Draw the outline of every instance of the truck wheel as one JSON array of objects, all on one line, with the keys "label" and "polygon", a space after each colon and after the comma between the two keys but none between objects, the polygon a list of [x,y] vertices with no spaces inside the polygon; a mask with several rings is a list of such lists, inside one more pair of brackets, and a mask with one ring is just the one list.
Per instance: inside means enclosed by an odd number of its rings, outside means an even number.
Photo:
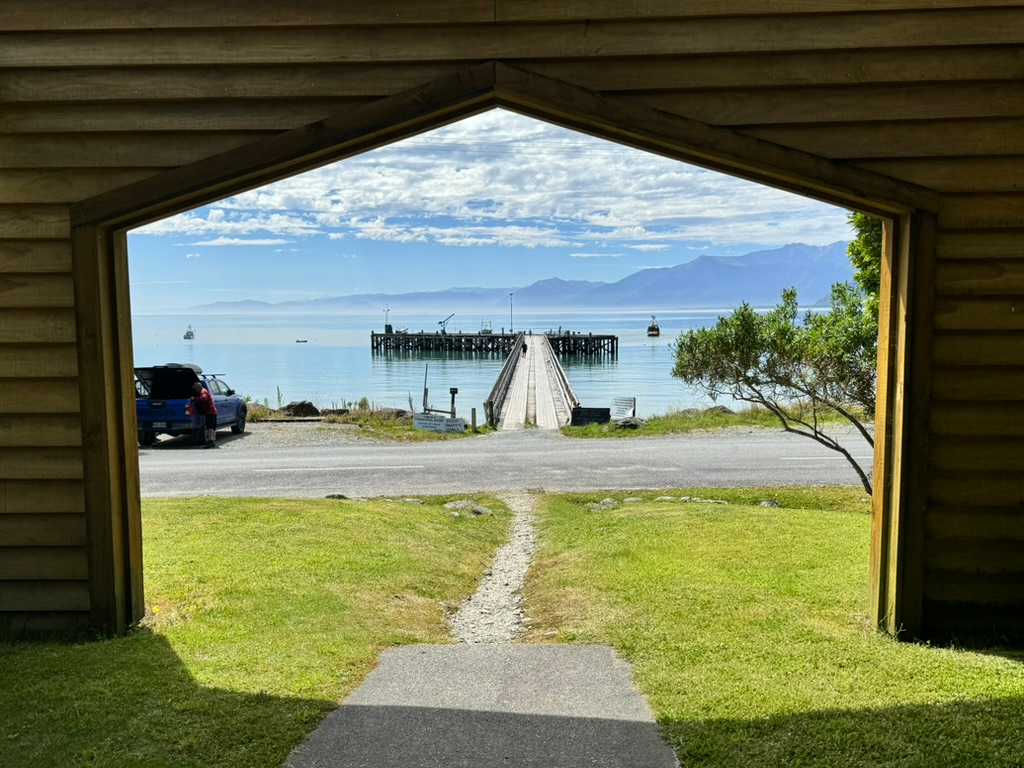
[{"label": "truck wheel", "polygon": [[236,422],[231,427],[232,433],[237,434],[244,433],[246,426],[247,409],[243,407],[239,407]]},{"label": "truck wheel", "polygon": [[139,431],[138,438],[139,446],[148,447],[152,445],[156,442],[156,434],[152,431]]}]

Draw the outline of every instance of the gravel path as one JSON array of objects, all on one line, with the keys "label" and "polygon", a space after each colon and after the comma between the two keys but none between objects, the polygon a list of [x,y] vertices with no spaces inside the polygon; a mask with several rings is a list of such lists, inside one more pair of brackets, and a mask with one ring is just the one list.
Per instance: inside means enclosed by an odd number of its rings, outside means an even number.
[{"label": "gravel path", "polygon": [[513,492],[500,497],[515,515],[508,542],[497,551],[494,561],[474,595],[466,600],[449,622],[453,638],[459,643],[510,643],[523,633],[522,590],[531,557],[537,546],[533,515],[534,497],[527,492]]}]

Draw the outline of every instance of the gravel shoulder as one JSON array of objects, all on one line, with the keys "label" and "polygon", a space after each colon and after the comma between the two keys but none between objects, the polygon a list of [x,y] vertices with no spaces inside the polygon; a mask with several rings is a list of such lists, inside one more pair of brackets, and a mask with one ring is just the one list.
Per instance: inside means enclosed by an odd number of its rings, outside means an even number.
[{"label": "gravel shoulder", "polygon": [[[275,447],[287,447],[323,444],[369,442],[369,437],[357,434],[358,428],[354,425],[324,422],[317,420],[307,421],[272,421],[250,422],[246,425],[246,431],[242,438],[246,448]],[[226,444],[233,442],[233,436],[221,431],[218,435],[218,440]]]},{"label": "gravel shoulder", "polygon": [[[299,421],[272,421],[248,422],[245,435],[235,436],[223,430],[218,433],[218,440],[223,446],[235,442],[244,443],[246,447],[289,447],[310,445],[348,443],[387,444],[394,445],[403,443],[383,437],[378,441],[354,425],[328,422],[312,419]],[[646,441],[670,438],[691,440],[709,436],[743,436],[746,440],[762,435],[768,439],[778,435],[779,430],[770,428],[730,427],[720,429],[665,436],[641,436],[613,439],[597,438],[610,444],[621,441]],[[487,435],[467,436],[460,440],[471,440],[489,437],[496,439],[511,439],[524,433],[520,432],[498,432]],[[531,437],[540,431],[553,440],[573,442],[581,438],[566,438],[556,431],[531,430]],[[852,428],[841,427],[835,431],[837,435],[852,434]]]}]

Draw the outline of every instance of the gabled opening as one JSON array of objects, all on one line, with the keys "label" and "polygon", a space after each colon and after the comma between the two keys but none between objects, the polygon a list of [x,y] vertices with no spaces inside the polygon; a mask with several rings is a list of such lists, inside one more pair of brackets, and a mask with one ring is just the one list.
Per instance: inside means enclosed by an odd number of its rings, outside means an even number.
[{"label": "gabled opening", "polygon": [[[910,225],[915,211],[935,209],[935,197],[928,192],[890,179],[614,98],[604,96],[500,63],[490,63],[339,115],[88,200],[73,208],[74,254],[87,502],[91,541],[92,599],[95,623],[119,631],[141,613],[140,533],[134,423],[129,411],[135,392],[130,363],[130,315],[128,305],[126,230],[476,114],[500,107],[616,142],[850,208],[902,220],[902,226],[891,228],[884,286],[899,301],[912,293],[902,250],[913,247],[915,233]],[[876,454],[876,475],[887,477],[876,497],[877,525],[888,534],[878,536],[875,590],[878,621],[904,623],[920,601],[919,589],[896,594],[891,585],[901,566],[891,552],[899,545],[901,490],[887,479],[902,474],[902,454],[895,450],[904,428],[902,405],[891,397],[912,367],[913,357],[900,354],[882,360],[884,388],[879,399],[886,442]],[[885,346],[906,348],[906,315],[891,312],[883,307],[882,332]]]},{"label": "gabled opening", "polygon": [[[499,108],[436,130],[132,231],[129,241],[136,367],[175,361],[209,365],[254,402],[253,416],[300,399],[322,410],[345,409],[365,397],[381,408],[419,410],[426,369],[432,406],[448,405],[448,387],[458,387],[458,414],[484,420],[484,402],[505,359],[503,337],[514,330],[616,337],[597,354],[565,354],[560,361],[581,404],[604,410],[620,395],[636,398],[634,415],[645,418],[675,409],[713,406],[744,407],[728,398],[716,402],[672,378],[672,345],[680,330],[707,324],[742,300],[759,307],[776,306],[784,289],[796,285],[803,307],[827,301],[831,286],[853,276],[843,242],[850,235],[845,210],[589,136]],[[412,347],[443,329],[450,335],[487,335],[448,352]],[[404,338],[377,338],[389,324]]]}]

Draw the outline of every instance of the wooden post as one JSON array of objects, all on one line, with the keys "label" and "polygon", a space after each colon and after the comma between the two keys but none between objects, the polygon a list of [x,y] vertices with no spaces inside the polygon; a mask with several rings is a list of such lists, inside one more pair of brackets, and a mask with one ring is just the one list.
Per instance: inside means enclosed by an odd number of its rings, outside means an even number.
[{"label": "wooden post", "polygon": [[135,428],[134,393],[131,346],[131,313],[128,305],[127,252],[124,232],[115,232],[105,227],[81,226],[73,230],[73,267],[75,282],[84,472],[90,578],[90,611],[92,625],[107,634],[120,634],[143,617],[141,512]]},{"label": "wooden post", "polygon": [[923,621],[924,521],[928,452],[929,363],[933,304],[933,274],[936,246],[936,217],[926,212],[901,216],[895,224],[886,224],[884,232],[879,327],[878,395],[870,572],[872,593],[871,616],[877,627],[895,636],[913,639],[920,636]]},{"label": "wooden post", "polygon": [[477,410],[474,406],[471,410],[471,427],[473,433],[477,433]]}]

